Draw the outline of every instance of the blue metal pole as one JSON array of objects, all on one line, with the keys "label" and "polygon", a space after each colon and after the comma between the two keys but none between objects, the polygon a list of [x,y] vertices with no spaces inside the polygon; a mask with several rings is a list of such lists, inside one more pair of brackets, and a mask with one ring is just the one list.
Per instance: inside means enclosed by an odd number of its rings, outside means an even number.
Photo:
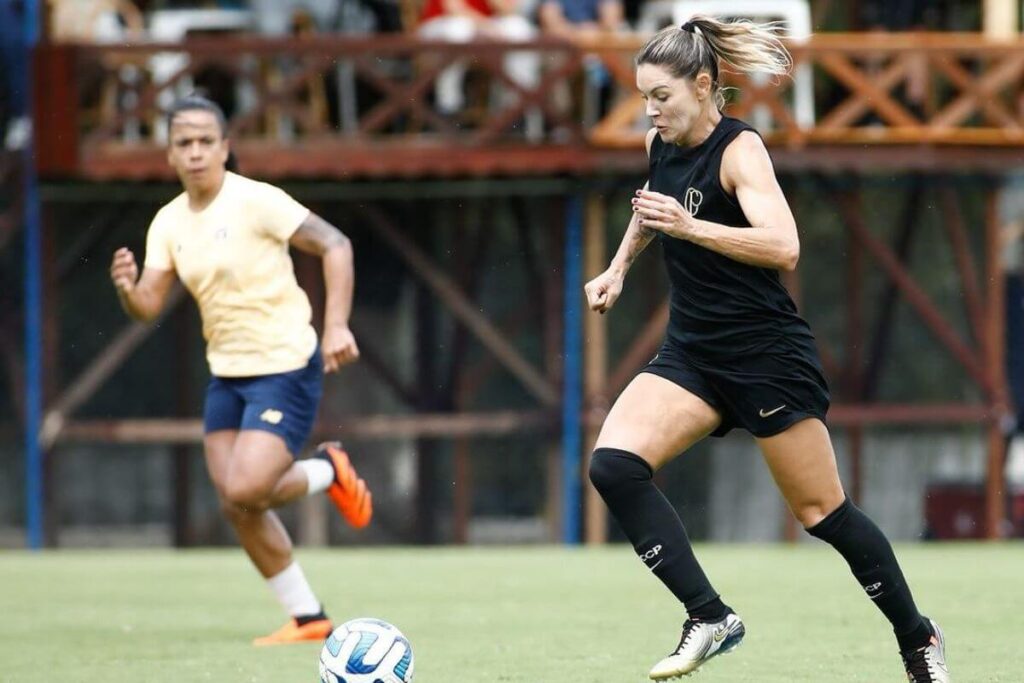
[{"label": "blue metal pole", "polygon": [[[32,134],[31,127],[23,148],[24,198],[24,238],[25,392],[26,537],[28,547],[39,550],[43,544],[43,454],[38,441],[43,407],[42,384],[42,270],[40,212]],[[30,126],[32,121],[32,76],[33,50],[38,40],[39,24],[38,0],[28,0],[24,5],[23,45],[21,69],[21,87],[14,97],[21,97],[21,105],[18,109],[23,122]]]},{"label": "blue metal pole", "polygon": [[581,435],[582,377],[582,234],[582,200],[576,195],[568,200],[565,253],[564,320],[562,442],[562,486],[563,490],[562,531],[563,541],[568,544],[580,543],[581,517],[581,456],[582,440]]}]

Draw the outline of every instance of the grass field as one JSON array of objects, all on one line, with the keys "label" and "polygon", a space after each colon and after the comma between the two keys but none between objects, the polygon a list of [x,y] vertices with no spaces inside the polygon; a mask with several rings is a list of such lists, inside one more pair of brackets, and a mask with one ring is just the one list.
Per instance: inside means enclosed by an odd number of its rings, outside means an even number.
[{"label": "grass field", "polygon": [[[668,593],[624,546],[592,550],[555,548],[330,550],[301,552],[300,560],[335,620],[371,615],[395,622],[412,641],[416,658],[416,683],[641,683],[652,663],[675,646],[683,614]],[[75,683],[173,681],[177,683],[208,681],[287,683],[316,681],[317,644],[256,650],[249,640],[284,621],[275,602],[239,550],[195,551],[0,553],[0,682],[9,683],[56,681]],[[745,619],[749,635],[737,652],[714,661],[699,672],[701,682],[895,682],[905,680],[889,629],[850,577],[842,560],[822,546],[704,546],[697,550],[716,586]],[[957,683],[1024,682],[1024,548],[1019,545],[914,545],[898,549],[920,605],[943,625],[949,642],[948,658]]]}]

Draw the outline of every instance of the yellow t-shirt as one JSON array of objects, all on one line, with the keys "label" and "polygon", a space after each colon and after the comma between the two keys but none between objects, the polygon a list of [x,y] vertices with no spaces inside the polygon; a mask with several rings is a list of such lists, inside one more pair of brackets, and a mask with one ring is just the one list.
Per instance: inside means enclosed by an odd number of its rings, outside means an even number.
[{"label": "yellow t-shirt", "polygon": [[147,237],[145,267],[175,271],[199,306],[210,369],[215,376],[238,377],[273,374],[305,367],[317,344],[316,334],[311,324],[311,306],[305,293],[297,284],[287,242],[310,212],[280,188],[228,172],[218,196],[204,209],[197,212],[190,209],[185,192],[160,209],[151,223]]}]

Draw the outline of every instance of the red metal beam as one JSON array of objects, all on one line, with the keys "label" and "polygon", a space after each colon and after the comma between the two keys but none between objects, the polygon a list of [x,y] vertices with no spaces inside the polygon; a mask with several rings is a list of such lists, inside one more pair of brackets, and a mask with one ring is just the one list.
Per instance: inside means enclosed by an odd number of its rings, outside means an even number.
[{"label": "red metal beam", "polygon": [[59,397],[55,399],[46,412],[42,425],[39,437],[40,442],[45,450],[49,450],[56,442],[70,415],[92,396],[150,334],[157,329],[158,323],[169,315],[185,297],[185,289],[176,285],[171,293],[159,318],[151,323],[132,322],[122,329],[105,350],[92,360],[88,366],[75,378]]},{"label": "red metal beam", "polygon": [[633,343],[621,358],[610,376],[606,385],[606,391],[609,396],[616,395],[621,392],[644,363],[652,358],[664,338],[669,318],[669,303],[667,298],[651,315],[640,331],[635,337]]},{"label": "red metal beam", "polygon": [[[857,401],[874,400],[878,392],[888,355],[899,296],[899,289],[894,280],[889,279],[880,295],[868,357],[862,381],[862,395],[854,397]],[[910,188],[903,193],[904,202],[895,225],[891,249],[903,268],[909,271],[912,262],[914,237],[919,227],[919,218],[923,209],[924,181],[916,174],[911,177]],[[858,200],[853,206],[858,211],[858,220],[863,221],[862,202]],[[851,234],[854,243],[860,245]]]},{"label": "red metal beam", "polygon": [[975,341],[980,347],[986,345],[985,336],[987,332],[984,307],[967,231],[955,188],[948,184],[943,184],[939,190],[939,197],[942,209],[943,224],[946,229],[963,288],[964,304]]},{"label": "red metal beam", "polygon": [[[397,135],[375,142],[347,143],[334,138],[292,141],[287,146],[270,142],[234,141],[233,145],[244,173],[267,179],[292,178],[399,178],[481,176],[536,176],[562,173],[583,174],[596,170],[593,158],[576,145],[494,145],[479,147],[454,143],[450,140],[432,141]],[[167,165],[165,149],[154,146],[129,146],[118,143],[108,143],[101,146],[90,146],[83,149],[80,167],[83,176],[92,180],[174,180],[173,172]],[[635,152],[642,158],[642,147]]]},{"label": "red metal beam", "polygon": [[[847,336],[844,380],[843,385],[845,400],[862,402],[864,398],[864,377],[865,371],[864,360],[865,330],[864,311],[864,250],[860,242],[847,231],[847,283],[846,287],[847,305]],[[859,425],[851,425],[848,430],[848,446],[851,469],[851,484],[850,493],[854,502],[860,502],[863,488],[862,464],[863,456],[863,428]]]},{"label": "red metal beam", "polygon": [[993,421],[997,417],[993,410],[986,406],[975,404],[888,404],[884,403],[858,404],[837,403],[831,407],[828,416],[828,423],[833,426],[906,425],[980,424]]},{"label": "red metal beam", "polygon": [[[557,174],[586,175],[604,173],[644,175],[649,167],[641,140],[626,149],[596,149],[580,144],[493,145],[478,147],[394,135],[372,143],[345,143],[334,138],[294,141],[285,146],[268,142],[233,141],[244,173],[271,180],[284,178],[303,179],[407,178],[485,176],[537,176]],[[818,145],[812,148],[792,149],[767,139],[776,168],[783,172],[816,171],[828,173],[851,172],[914,171],[926,174],[961,172],[1005,172],[1024,165],[1024,149],[989,147],[950,147],[923,145],[897,145],[853,147],[841,145]],[[164,149],[154,146],[127,146],[117,142],[83,147],[78,167],[81,178],[97,181],[124,180],[176,180],[167,163]]]},{"label": "red metal beam", "polygon": [[845,222],[857,238],[874,256],[930,330],[965,368],[978,385],[987,393],[992,393],[992,385],[983,365],[976,356],[974,350],[967,345],[940,312],[930,298],[902,266],[891,250],[868,230],[850,204],[856,199],[844,193],[840,202],[844,210]]},{"label": "red metal beam", "polygon": [[374,234],[384,240],[445,305],[459,322],[467,327],[477,338],[502,364],[517,379],[544,405],[555,406],[560,401],[558,390],[540,371],[524,358],[502,333],[478,310],[454,284],[449,276],[443,272],[434,264],[407,238],[399,231],[375,208],[365,205],[359,209],[374,224]]},{"label": "red metal beam", "polygon": [[988,539],[1001,538],[1005,516],[1005,487],[1004,464],[1006,449],[1006,437],[1004,427],[1009,418],[1009,398],[1005,366],[1005,282],[1001,264],[1001,227],[999,221],[996,190],[989,190],[986,197],[985,212],[985,258],[987,313],[987,321],[985,339],[985,359],[986,371],[993,390],[991,399],[996,418],[990,422],[987,435],[988,449],[985,495],[986,506],[985,525],[985,534]]}]

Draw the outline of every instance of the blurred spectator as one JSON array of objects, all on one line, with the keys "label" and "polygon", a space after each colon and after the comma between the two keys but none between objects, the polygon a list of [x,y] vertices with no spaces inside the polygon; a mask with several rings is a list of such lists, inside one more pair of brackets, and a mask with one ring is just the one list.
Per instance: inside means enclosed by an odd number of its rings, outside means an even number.
[{"label": "blurred spectator", "polygon": [[540,6],[538,16],[541,29],[548,34],[573,40],[580,39],[594,39],[605,33],[621,31],[626,28],[624,20],[624,7],[621,0],[544,0]]},{"label": "blurred spectator", "polygon": [[342,0],[340,14],[340,29],[344,32],[352,34],[364,34],[386,32],[399,32],[403,31],[402,10],[399,0]]},{"label": "blurred spectator", "polygon": [[[628,30],[624,19],[624,6],[621,0],[542,0],[538,13],[540,27],[543,33],[573,41],[595,42],[603,35]],[[577,112],[573,116],[580,119],[587,125],[592,125],[605,110],[612,95],[611,78],[600,59],[594,55],[587,55],[584,64],[584,79],[571,85],[563,83],[557,85],[554,92],[554,104],[561,111],[569,111],[576,105]],[[574,98],[569,94],[570,87],[582,96]]]},{"label": "blurred spectator", "polygon": [[862,25],[867,28],[894,31],[918,31],[938,27],[942,8],[933,0],[869,0],[861,2]]},{"label": "blurred spectator", "polygon": [[[467,43],[480,38],[488,38],[513,41],[529,41],[537,36],[537,28],[517,12],[516,0],[426,0],[417,32],[423,39]],[[458,60],[441,73],[436,82],[436,104],[441,113],[452,114],[462,109],[464,104],[463,82],[466,69],[465,60]],[[510,78],[523,87],[534,87],[539,80],[539,59],[535,53],[524,51],[511,52],[505,57],[504,68]]]},{"label": "blurred spectator", "polygon": [[49,0],[50,10],[50,38],[56,42],[86,42],[109,43],[121,41],[128,37],[139,38],[145,33],[145,25],[143,15],[137,6],[130,0]]},{"label": "blurred spectator", "polygon": [[[870,0],[861,4],[863,26],[869,29],[903,32],[925,31],[938,25],[941,9],[936,2],[928,0]],[[915,114],[921,114],[927,100],[929,83],[927,62],[923,59],[912,59],[908,64],[908,70],[904,90],[905,99]]]},{"label": "blurred spectator", "polygon": [[19,70],[21,35],[17,28],[24,23],[13,2],[0,2],[0,153],[11,144],[7,142],[8,125],[15,115],[15,95],[17,70]]},{"label": "blurred spectator", "polygon": [[163,10],[188,10],[221,9],[237,10],[246,8],[249,0],[134,0],[144,12]]},{"label": "blurred spectator", "polygon": [[249,0],[254,15],[257,28],[263,34],[273,36],[283,36],[293,33],[295,15],[299,13],[307,14],[312,20],[319,31],[332,31],[338,28],[339,13],[340,5],[339,0]]}]

